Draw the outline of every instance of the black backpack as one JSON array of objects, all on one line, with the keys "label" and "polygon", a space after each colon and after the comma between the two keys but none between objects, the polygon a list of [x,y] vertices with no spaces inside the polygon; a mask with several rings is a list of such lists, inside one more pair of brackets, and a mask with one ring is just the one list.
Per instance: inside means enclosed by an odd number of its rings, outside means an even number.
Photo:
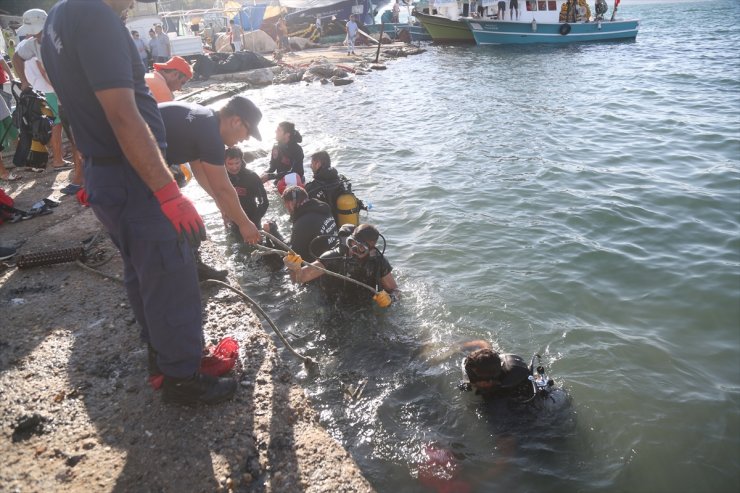
[{"label": "black backpack", "polygon": [[53,118],[44,114],[44,110],[48,108],[45,97],[41,92],[32,90],[26,90],[16,97],[16,107],[12,115],[13,124],[18,128],[21,133],[30,134],[32,139],[45,145],[50,141]]}]

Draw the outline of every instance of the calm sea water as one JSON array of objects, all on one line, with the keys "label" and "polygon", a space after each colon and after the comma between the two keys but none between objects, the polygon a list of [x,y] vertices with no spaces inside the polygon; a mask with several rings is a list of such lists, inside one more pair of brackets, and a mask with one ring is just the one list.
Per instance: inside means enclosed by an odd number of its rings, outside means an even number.
[{"label": "calm sea water", "polygon": [[[475,492],[504,491],[739,491],[740,476],[740,5],[734,0],[688,3],[637,4],[624,0],[620,14],[643,19],[637,42],[553,47],[430,47],[425,54],[391,63],[389,70],[362,77],[347,87],[311,85],[274,86],[248,93],[263,109],[264,150],[278,121],[291,120],[303,134],[305,155],[327,149],[339,171],[351,177],[359,196],[375,205],[366,220],[376,224],[387,239],[387,255],[406,297],[387,312],[327,307],[317,290],[292,286],[282,274],[272,274],[225,240],[213,208],[208,209],[212,235],[227,246],[243,285],[275,319],[298,348],[320,361],[320,374],[307,376],[297,362],[294,366],[330,433],[346,446],[378,491],[435,492],[419,478],[430,446],[447,451],[456,463],[445,471],[459,484],[442,481],[436,487],[465,484]],[[486,405],[476,396],[458,391],[460,354],[453,351],[460,341],[487,338],[499,349],[528,357],[541,352],[552,376],[570,394],[570,406],[555,413],[516,413]],[[360,400],[346,400],[344,389],[368,379]],[[286,211],[274,204],[269,213],[287,229]],[[258,171],[267,166],[264,160],[249,165]]]}]

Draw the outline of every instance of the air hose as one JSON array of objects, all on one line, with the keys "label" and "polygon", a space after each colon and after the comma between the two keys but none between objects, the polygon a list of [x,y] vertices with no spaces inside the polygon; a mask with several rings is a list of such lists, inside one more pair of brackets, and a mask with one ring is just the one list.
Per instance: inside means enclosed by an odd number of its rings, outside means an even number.
[{"label": "air hose", "polygon": [[229,289],[246,301],[266,320],[289,351],[294,355],[303,361],[306,366],[317,366],[317,363],[309,357],[301,355],[294,349],[271,319],[258,304],[242,291],[224,282],[213,279],[208,279],[201,282],[204,283],[211,283]]},{"label": "air hose", "polygon": [[[308,262],[302,259],[302,264],[318,270],[324,273],[341,279],[353,283],[370,291],[375,295],[379,293],[376,289],[368,285],[344,275],[336,273]],[[266,231],[260,231],[260,233],[264,235],[269,239],[286,249],[288,251],[274,249],[257,244],[253,245],[255,247],[260,250],[278,254],[284,256],[287,254],[297,255],[288,245]]]}]

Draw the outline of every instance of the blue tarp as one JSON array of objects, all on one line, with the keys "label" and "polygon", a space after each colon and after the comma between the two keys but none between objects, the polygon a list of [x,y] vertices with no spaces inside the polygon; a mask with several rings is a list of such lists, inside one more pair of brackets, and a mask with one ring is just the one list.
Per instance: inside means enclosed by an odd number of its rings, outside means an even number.
[{"label": "blue tarp", "polygon": [[263,3],[262,5],[248,6],[244,6],[233,18],[236,24],[240,25],[244,31],[253,31],[259,29],[262,23],[267,5]]}]

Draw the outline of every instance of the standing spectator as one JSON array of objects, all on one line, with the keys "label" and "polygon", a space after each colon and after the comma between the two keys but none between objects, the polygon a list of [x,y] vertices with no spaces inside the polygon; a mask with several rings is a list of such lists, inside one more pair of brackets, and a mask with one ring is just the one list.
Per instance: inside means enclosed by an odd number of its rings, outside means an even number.
[{"label": "standing spectator", "polygon": [[518,0],[510,0],[509,6],[510,12],[510,20],[514,20],[514,11],[516,11],[516,20],[519,20],[520,15],[519,11]]},{"label": "standing spectator", "polygon": [[163,400],[182,404],[214,403],[229,399],[237,389],[235,379],[211,377],[198,372],[203,349],[202,308],[192,246],[205,239],[205,227],[193,204],[182,195],[165,162],[161,150],[166,144],[166,135],[159,111],[144,82],[144,67],[129,33],[119,18],[130,3],[110,0],[82,1],[60,0],[50,12],[42,52],[48,74],[69,114],[81,152],[85,157],[85,180],[89,204],[119,249],[124,263],[124,283],[144,341],[149,343],[150,373],[164,373]]},{"label": "standing spectator", "polygon": [[347,33],[347,44],[348,54],[354,55],[354,47],[355,41],[359,28],[355,20],[355,15],[351,14],[349,20],[346,25],[345,29]]},{"label": "standing spectator", "polygon": [[319,39],[322,35],[322,24],[321,17],[318,15],[317,15],[315,23],[315,27],[316,31],[318,33],[318,37]]},{"label": "standing spectator", "polygon": [[233,52],[238,52],[242,51],[242,38],[243,30],[241,26],[235,23],[233,19],[229,21],[230,27],[229,34],[230,32],[230,41]]},{"label": "standing spectator", "polygon": [[396,0],[392,8],[392,22],[395,23],[399,23],[400,7],[398,0]]},{"label": "standing spectator", "polygon": [[278,45],[280,50],[285,51],[290,51],[290,46],[288,34],[287,24],[284,17],[280,15],[277,25]]},{"label": "standing spectator", "polygon": [[53,114],[51,137],[49,144],[52,152],[53,158],[51,165],[55,170],[64,170],[69,169],[73,163],[63,160],[62,139],[62,128],[60,114],[60,107],[57,95],[49,80],[41,62],[35,57],[26,60],[24,67],[26,78],[31,86],[36,90],[44,93],[47,105]]},{"label": "standing spectator", "polygon": [[501,21],[505,20],[505,16],[506,4],[505,0],[499,0],[497,4],[498,9],[497,12],[497,19]]},{"label": "standing spectator", "polygon": [[0,94],[8,107],[8,109],[12,107],[13,98],[12,94],[4,90],[4,84],[9,82],[13,77],[13,73],[10,67],[5,59],[5,54],[0,49]]},{"label": "standing spectator", "polygon": [[153,72],[145,74],[145,81],[157,103],[161,103],[174,100],[173,92],[181,89],[184,84],[193,77],[192,69],[186,60],[178,56],[174,56],[165,63],[153,63]]},{"label": "standing spectator", "polygon": [[[53,87],[46,75],[41,56],[41,40],[43,36],[43,27],[48,14],[42,9],[30,9],[23,14],[23,25],[17,30],[18,36],[29,36],[18,45],[13,57],[13,63],[16,72],[21,81],[21,90],[26,90],[33,87],[45,94],[47,104],[54,114],[54,124],[49,145],[52,151],[53,158],[52,167],[58,169],[68,169],[72,163],[64,160],[62,146],[62,125],[59,102]],[[27,74],[27,69],[33,76],[33,80],[39,87],[34,86]],[[71,134],[67,138],[74,144]],[[81,171],[77,169],[75,174],[80,175]],[[73,148],[73,156],[77,150]]]},{"label": "standing spectator", "polygon": [[161,25],[157,24],[155,27],[155,34],[149,44],[153,62],[160,63],[166,62],[171,57],[171,47],[169,37],[166,33],[164,33]]},{"label": "standing spectator", "polygon": [[[0,99],[0,181],[14,181],[20,178],[14,173],[7,170],[4,166],[2,158],[2,151],[5,147],[6,143],[10,142],[10,137],[14,138],[16,136],[10,136],[11,132],[17,135],[17,132],[13,132],[14,127],[13,127],[10,109],[4,99]],[[1,76],[4,70],[0,67],[0,74]],[[3,82],[0,78],[0,84]]]},{"label": "standing spectator", "polygon": [[149,52],[149,47],[147,42],[143,39],[141,39],[139,32],[135,30],[131,31],[132,38],[136,47],[143,64],[146,68],[148,66]]},{"label": "standing spectator", "polygon": [[24,40],[19,43],[16,49],[12,59],[13,66],[21,82],[21,90],[25,90],[31,87],[25,73],[25,64],[28,59],[35,58],[41,60],[40,44],[43,27],[47,17],[47,13],[41,9],[31,9],[23,13],[23,22],[17,31],[18,37],[27,36]]}]

